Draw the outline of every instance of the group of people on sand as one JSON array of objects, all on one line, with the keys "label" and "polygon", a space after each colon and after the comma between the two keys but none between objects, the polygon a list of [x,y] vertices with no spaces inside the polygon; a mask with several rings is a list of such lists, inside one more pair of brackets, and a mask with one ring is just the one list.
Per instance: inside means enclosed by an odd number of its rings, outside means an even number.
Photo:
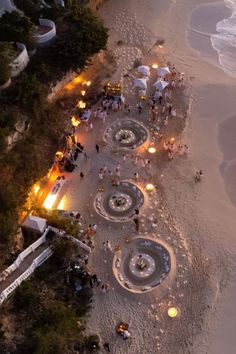
[{"label": "group of people on sand", "polygon": [[103,165],[102,169],[101,167],[98,174],[98,176],[100,181],[103,181],[106,177],[110,179],[112,186],[118,186],[119,184],[119,179],[121,175],[120,169],[121,171],[121,166],[119,162],[113,172],[110,168],[109,171],[106,165]]},{"label": "group of people on sand", "polygon": [[179,156],[184,156],[182,155],[188,156],[189,152],[189,148],[187,144],[181,145],[183,144],[179,144],[177,147],[176,144],[174,142],[173,138],[166,143],[165,141],[164,144],[164,150],[167,152],[169,160],[173,160],[175,151]]}]

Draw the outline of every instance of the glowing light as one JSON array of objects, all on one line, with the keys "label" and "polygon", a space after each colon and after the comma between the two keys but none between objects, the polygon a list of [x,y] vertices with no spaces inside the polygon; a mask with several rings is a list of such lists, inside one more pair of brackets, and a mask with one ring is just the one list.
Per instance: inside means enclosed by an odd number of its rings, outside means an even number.
[{"label": "glowing light", "polygon": [[86,107],[86,103],[81,100],[79,101],[78,101],[76,106],[82,109],[84,109]]},{"label": "glowing light", "polygon": [[57,151],[55,155],[58,160],[61,160],[64,156],[63,152],[59,151],[58,152]]},{"label": "glowing light", "polygon": [[87,81],[86,84],[88,86],[92,85],[91,84],[91,81]]},{"label": "glowing light", "polygon": [[68,91],[73,91],[76,87],[76,86],[82,82],[82,80],[80,76],[78,76],[75,78],[65,86],[65,89]]},{"label": "glowing light", "polygon": [[76,84],[81,83],[82,80],[80,76],[78,76],[72,80],[72,83]]},{"label": "glowing light", "polygon": [[172,142],[176,141],[175,140],[175,138],[173,137],[169,140]]},{"label": "glowing light", "polygon": [[82,96],[85,96],[86,91],[84,90],[82,90],[81,93]]},{"label": "glowing light", "polygon": [[163,46],[162,45],[158,45],[159,48],[163,48]]},{"label": "glowing light", "polygon": [[156,148],[154,147],[149,147],[148,150],[148,152],[152,154],[156,152]]},{"label": "glowing light", "polygon": [[36,184],[33,186],[34,193],[36,196],[39,191],[40,189],[40,186]]},{"label": "glowing light", "polygon": [[177,308],[173,307],[172,307],[168,309],[168,316],[172,318],[176,317],[178,315],[178,311]]},{"label": "glowing light", "polygon": [[158,65],[157,64],[153,64],[152,67],[153,69],[157,69],[158,67]]},{"label": "glowing light", "polygon": [[66,205],[66,196],[64,196],[61,200],[58,206],[57,207],[58,210],[67,210],[65,209]]},{"label": "glowing light", "polygon": [[80,120],[79,120],[74,116],[71,117],[71,122],[72,126],[76,127],[81,123]]},{"label": "glowing light", "polygon": [[153,191],[154,189],[154,185],[150,183],[146,185],[146,190],[149,191]]},{"label": "glowing light", "polygon": [[50,192],[46,198],[43,204],[43,206],[47,209],[52,209],[57,197],[57,195],[55,194],[51,194]]}]

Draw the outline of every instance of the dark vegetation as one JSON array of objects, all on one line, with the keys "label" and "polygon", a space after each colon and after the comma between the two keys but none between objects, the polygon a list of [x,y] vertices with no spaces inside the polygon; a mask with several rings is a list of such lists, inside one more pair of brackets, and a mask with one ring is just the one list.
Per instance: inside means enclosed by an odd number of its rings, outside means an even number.
[{"label": "dark vegetation", "polygon": [[[82,290],[75,292],[74,281],[79,278],[80,274],[75,274],[72,282],[68,280],[68,276],[73,260],[76,255],[75,248],[69,241],[64,240],[54,245],[54,253],[35,273],[31,280],[25,282],[17,289],[13,298],[7,303],[3,305],[3,312],[7,310],[7,314],[14,314],[18,320],[15,324],[15,328],[5,329],[3,325],[0,329],[0,343],[1,353],[22,354],[30,353],[33,354],[56,354],[75,353],[75,350],[80,353],[90,353],[91,341],[99,339],[95,336],[84,336],[85,322],[84,317],[90,308],[92,303],[92,289],[85,284]],[[14,331],[14,341],[8,341],[9,331]]]},{"label": "dark vegetation", "polygon": [[[18,41],[26,44],[29,50],[35,47],[33,40],[34,24],[40,15],[55,20],[57,28],[57,38],[50,47],[38,49],[36,54],[32,55],[28,67],[15,79],[10,87],[0,93],[0,146],[1,150],[0,163],[0,244],[6,253],[6,244],[10,243],[17,227],[18,213],[24,202],[31,186],[46,174],[53,160],[56,151],[59,145],[65,142],[65,131],[68,126],[68,118],[57,103],[49,104],[46,99],[50,84],[61,78],[69,69],[82,69],[90,63],[91,56],[105,48],[108,35],[107,30],[96,16],[87,8],[77,5],[78,1],[72,1],[69,8],[64,9],[57,7],[40,9],[38,0],[17,0],[16,4],[20,9],[24,10],[25,16],[15,12],[4,14],[0,19],[0,43],[14,43]],[[7,149],[6,138],[14,129],[15,123],[20,120],[24,120],[29,129],[11,150]],[[9,78],[9,62],[7,55],[8,51],[0,49],[0,84]]]}]

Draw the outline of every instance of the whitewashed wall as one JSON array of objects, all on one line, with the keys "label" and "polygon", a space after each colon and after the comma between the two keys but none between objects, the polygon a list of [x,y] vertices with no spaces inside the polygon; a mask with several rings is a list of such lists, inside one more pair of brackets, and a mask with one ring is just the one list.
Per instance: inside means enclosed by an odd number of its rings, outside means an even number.
[{"label": "whitewashed wall", "polygon": [[45,46],[50,44],[55,37],[56,35],[56,26],[54,22],[52,20],[40,18],[39,20],[39,24],[42,26],[46,26],[52,28],[47,33],[40,35],[39,34],[34,37],[37,44],[37,45],[41,46]]},{"label": "whitewashed wall", "polygon": [[10,64],[12,70],[11,75],[11,77],[15,77],[21,73],[27,65],[29,61],[29,58],[28,53],[26,47],[23,43],[17,43],[17,46],[21,51],[17,58],[13,60]]}]

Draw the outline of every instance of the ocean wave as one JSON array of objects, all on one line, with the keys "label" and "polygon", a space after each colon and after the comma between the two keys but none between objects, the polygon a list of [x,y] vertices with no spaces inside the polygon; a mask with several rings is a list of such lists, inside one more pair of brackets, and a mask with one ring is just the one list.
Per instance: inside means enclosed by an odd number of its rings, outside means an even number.
[{"label": "ocean wave", "polygon": [[220,63],[224,71],[230,76],[236,78],[236,0],[225,0],[225,5],[233,12],[229,18],[221,20],[216,24],[216,28],[217,34],[211,35],[211,42],[213,47],[218,53]]}]

